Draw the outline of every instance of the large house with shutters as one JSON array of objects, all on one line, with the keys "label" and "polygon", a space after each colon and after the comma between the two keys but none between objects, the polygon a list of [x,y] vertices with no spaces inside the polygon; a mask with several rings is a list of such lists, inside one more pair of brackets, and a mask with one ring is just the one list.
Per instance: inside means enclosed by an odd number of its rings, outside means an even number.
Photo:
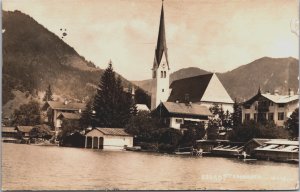
[{"label": "large house with shutters", "polygon": [[[274,94],[268,93],[262,94],[260,88],[257,94],[248,100],[243,103],[242,110],[242,121],[256,120],[261,119],[272,120],[278,126],[284,127],[284,122],[288,119],[295,109],[299,107],[299,95],[294,93],[290,90],[288,95],[280,95],[276,90]],[[263,117],[258,117],[259,114]]]},{"label": "large house with shutters", "polygon": [[170,84],[170,64],[168,58],[168,53],[165,30],[164,8],[162,3],[158,36],[153,65],[152,70],[151,107],[151,111],[163,112],[169,123],[170,127],[178,129],[186,121],[206,121],[211,114],[208,109],[215,104],[222,106],[224,111],[233,112],[233,101],[218,78],[216,74],[208,74],[182,79],[175,81]]}]

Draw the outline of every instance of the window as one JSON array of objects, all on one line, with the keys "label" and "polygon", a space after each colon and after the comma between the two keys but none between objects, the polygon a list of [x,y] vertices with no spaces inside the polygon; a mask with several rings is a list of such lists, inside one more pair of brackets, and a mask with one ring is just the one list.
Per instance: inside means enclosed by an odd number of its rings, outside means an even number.
[{"label": "window", "polygon": [[162,92],[164,92],[164,89],[162,89]]},{"label": "window", "polygon": [[254,120],[257,121],[257,113],[254,113]]},{"label": "window", "polygon": [[273,106],[273,102],[270,101],[269,106]]},{"label": "window", "polygon": [[251,114],[247,113],[245,115],[245,121],[249,121],[250,119],[250,115]]},{"label": "window", "polygon": [[272,120],[270,121],[274,120],[274,113],[268,113],[268,120]]},{"label": "window", "polygon": [[283,108],[285,106],[283,105],[285,104],[282,103],[278,104],[279,109],[280,108]]},{"label": "window", "polygon": [[278,120],[284,120],[284,112],[279,112],[278,115]]},{"label": "window", "polygon": [[161,71],[161,78],[163,78],[163,71]]},{"label": "window", "polygon": [[166,71],[164,71],[164,78],[166,78]]},{"label": "window", "polygon": [[175,119],[175,122],[179,124],[182,124],[183,122],[183,120],[181,119]]}]

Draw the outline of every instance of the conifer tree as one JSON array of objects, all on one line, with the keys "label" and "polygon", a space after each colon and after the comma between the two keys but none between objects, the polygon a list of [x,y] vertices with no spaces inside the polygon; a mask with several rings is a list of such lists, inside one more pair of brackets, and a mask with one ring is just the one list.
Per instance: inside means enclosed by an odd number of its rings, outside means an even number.
[{"label": "conifer tree", "polygon": [[88,101],[85,109],[82,113],[80,119],[80,125],[82,128],[86,128],[90,126],[93,126],[93,101],[92,99]]},{"label": "conifer tree", "polygon": [[242,110],[240,105],[237,101],[236,98],[233,106],[232,120],[233,128],[235,129],[241,125],[242,123]]},{"label": "conifer tree", "polygon": [[51,86],[49,85],[44,96],[43,101],[53,101],[53,96]]},{"label": "conifer tree", "polygon": [[95,111],[95,125],[101,127],[109,127],[120,128],[125,126],[132,114],[132,107],[131,94],[127,92],[124,92],[120,76],[116,79],[115,73],[112,66],[111,60],[108,66],[101,78],[94,100],[93,106]]}]

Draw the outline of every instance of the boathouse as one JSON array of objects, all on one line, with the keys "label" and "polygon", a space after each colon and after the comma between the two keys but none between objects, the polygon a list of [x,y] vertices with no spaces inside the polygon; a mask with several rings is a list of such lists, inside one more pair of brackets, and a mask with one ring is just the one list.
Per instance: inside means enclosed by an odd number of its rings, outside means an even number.
[{"label": "boathouse", "polygon": [[133,136],[125,132],[125,130],[121,128],[96,128],[86,134],[85,137],[85,148],[102,149],[116,149],[118,150],[123,149],[126,147],[132,147],[133,145]]},{"label": "boathouse", "polygon": [[16,131],[15,127],[2,127],[2,131],[1,129],[2,135],[2,141],[5,142],[15,143],[19,141],[18,140],[17,137],[18,139],[17,130]]},{"label": "boathouse", "polygon": [[283,161],[298,160],[299,158],[299,141],[292,141],[284,139],[272,139],[269,141],[265,142],[263,146],[258,147],[254,149],[254,153],[255,157],[259,159],[263,159],[279,161]]}]

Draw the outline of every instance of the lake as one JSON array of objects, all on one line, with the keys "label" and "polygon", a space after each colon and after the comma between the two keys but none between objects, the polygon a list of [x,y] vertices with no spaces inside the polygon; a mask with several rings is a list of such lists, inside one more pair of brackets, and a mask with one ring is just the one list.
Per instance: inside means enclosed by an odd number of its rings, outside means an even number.
[{"label": "lake", "polygon": [[245,161],[232,158],[200,157],[185,157],[173,155],[140,152],[118,151],[103,151],[99,150],[27,145],[17,144],[2,143],[2,189],[7,190],[56,190],[54,189],[82,190],[105,189],[103,190],[122,189],[213,189],[292,189],[298,188],[298,165],[294,164],[280,163],[265,161]]}]

